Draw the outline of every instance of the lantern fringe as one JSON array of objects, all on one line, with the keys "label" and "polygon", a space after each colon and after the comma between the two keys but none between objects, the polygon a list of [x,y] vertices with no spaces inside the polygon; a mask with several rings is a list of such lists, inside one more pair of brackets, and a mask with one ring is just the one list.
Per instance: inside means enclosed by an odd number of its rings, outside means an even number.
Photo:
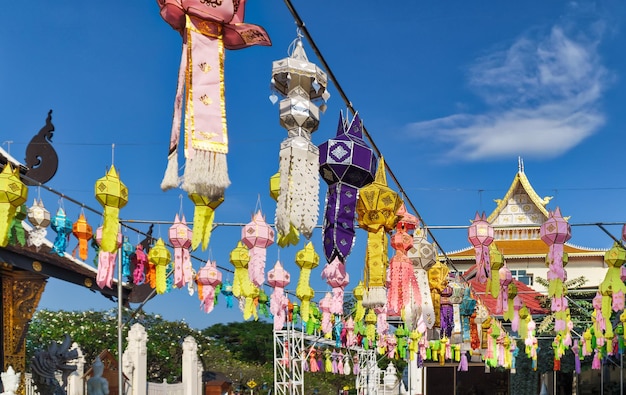
[{"label": "lantern fringe", "polygon": [[387,301],[386,291],[386,287],[371,287],[364,293],[363,302],[363,306],[366,308],[375,308],[384,306]]},{"label": "lantern fringe", "polygon": [[[196,193],[200,195],[209,197],[211,199],[218,199],[224,195],[224,191],[230,184],[230,180],[228,176],[226,154],[202,150],[194,150],[193,155],[187,159],[183,178],[182,189],[189,193]],[[211,180],[210,184],[205,180]]]},{"label": "lantern fringe", "polygon": [[180,178],[178,172],[178,152],[174,152],[168,156],[168,162],[166,170],[162,181],[160,186],[163,191],[166,191],[178,187],[180,184]]},{"label": "lantern fringe", "polygon": [[313,230],[317,223],[318,218],[319,190],[319,149],[303,137],[297,136],[284,141],[281,147],[279,168],[280,178],[280,192],[278,198],[276,212],[276,223],[279,233],[283,235],[289,234],[292,223],[307,239],[311,237]]},{"label": "lantern fringe", "polygon": [[8,203],[2,203],[0,206],[0,247],[6,247],[9,242],[9,232],[12,222],[18,208],[13,206]]}]

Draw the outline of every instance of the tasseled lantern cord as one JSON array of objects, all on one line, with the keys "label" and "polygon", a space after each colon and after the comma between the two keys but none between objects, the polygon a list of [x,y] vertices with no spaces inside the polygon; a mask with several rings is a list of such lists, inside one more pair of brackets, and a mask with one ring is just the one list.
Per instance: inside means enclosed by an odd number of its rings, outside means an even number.
[{"label": "tasseled lantern cord", "polygon": [[290,233],[292,225],[308,239],[310,238],[318,220],[319,192],[319,149],[311,143],[307,132],[299,129],[294,132],[306,134],[308,138],[299,135],[288,138],[281,143],[279,170],[280,174],[280,193],[277,200],[276,219],[276,225],[280,235],[286,235]]}]

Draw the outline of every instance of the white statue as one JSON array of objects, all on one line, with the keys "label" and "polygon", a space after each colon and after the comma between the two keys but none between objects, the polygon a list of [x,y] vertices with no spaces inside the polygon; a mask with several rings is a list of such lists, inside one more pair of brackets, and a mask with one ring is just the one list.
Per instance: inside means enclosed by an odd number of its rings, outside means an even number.
[{"label": "white statue", "polygon": [[4,391],[1,395],[14,395],[18,388],[20,383],[20,377],[21,373],[16,373],[12,367],[13,366],[9,366],[6,372],[1,372],[1,378]]},{"label": "white statue", "polygon": [[93,376],[87,382],[87,395],[109,395],[109,388],[108,381],[102,377],[104,370],[104,366],[98,355],[93,365]]}]

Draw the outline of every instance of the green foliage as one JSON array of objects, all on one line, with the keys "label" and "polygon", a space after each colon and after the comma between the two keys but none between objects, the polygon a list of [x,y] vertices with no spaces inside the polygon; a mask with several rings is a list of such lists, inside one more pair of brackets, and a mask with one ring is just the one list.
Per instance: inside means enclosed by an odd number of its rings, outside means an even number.
[{"label": "green foliage", "polygon": [[220,345],[229,350],[239,360],[252,363],[265,364],[273,362],[273,340],[272,324],[260,321],[247,321],[245,322],[235,322],[227,324],[217,324],[203,330],[201,335],[211,338],[215,344]]}]

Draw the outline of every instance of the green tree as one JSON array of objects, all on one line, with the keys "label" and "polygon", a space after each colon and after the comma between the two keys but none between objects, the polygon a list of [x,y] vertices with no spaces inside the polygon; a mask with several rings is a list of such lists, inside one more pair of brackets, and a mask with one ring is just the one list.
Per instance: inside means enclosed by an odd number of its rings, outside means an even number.
[{"label": "green tree", "polygon": [[248,321],[244,322],[234,322],[227,324],[217,324],[202,330],[202,335],[212,339],[215,344],[220,345],[229,350],[235,358],[247,362],[261,364],[273,363],[273,339],[272,324],[260,321]]}]

